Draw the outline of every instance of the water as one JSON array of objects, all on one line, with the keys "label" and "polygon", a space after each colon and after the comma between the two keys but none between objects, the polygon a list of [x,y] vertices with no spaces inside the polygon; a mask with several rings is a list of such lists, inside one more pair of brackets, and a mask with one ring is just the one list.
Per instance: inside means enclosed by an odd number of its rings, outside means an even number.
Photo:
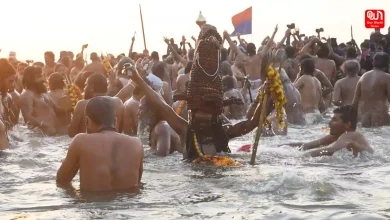
[{"label": "water", "polygon": [[245,163],[243,167],[231,168],[201,167],[181,162],[181,155],[177,154],[162,158],[151,155],[146,148],[143,178],[144,184],[140,194],[125,193],[88,195],[79,191],[78,175],[74,180],[74,189],[58,188],[55,183],[56,173],[66,153],[70,141],[68,137],[43,138],[22,126],[17,127],[11,136],[12,148],[0,154],[0,219],[158,219],[366,219],[390,219],[390,151],[385,140],[390,136],[390,131],[387,127],[376,129],[361,129],[375,150],[375,155],[363,155],[355,159],[346,151],[336,153],[333,157],[316,158],[302,157],[299,151],[286,147],[277,148],[276,144],[312,140],[325,134],[322,129],[325,123],[303,127],[289,126],[289,137],[262,138],[257,158],[258,166],[249,166],[250,154],[235,151],[242,145],[250,143],[253,139],[253,134],[231,141],[232,157],[241,162]]}]

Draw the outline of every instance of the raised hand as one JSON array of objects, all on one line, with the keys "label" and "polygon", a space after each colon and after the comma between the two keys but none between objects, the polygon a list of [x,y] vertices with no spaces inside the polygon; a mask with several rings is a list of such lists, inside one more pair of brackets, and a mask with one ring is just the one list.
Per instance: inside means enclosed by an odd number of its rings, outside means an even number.
[{"label": "raised hand", "polygon": [[193,36],[190,38],[195,41],[196,41],[196,38]]},{"label": "raised hand", "polygon": [[82,49],[86,49],[88,46],[88,44],[84,44],[83,46],[82,44]]},{"label": "raised hand", "polygon": [[223,36],[226,38],[230,37],[229,33],[225,30],[223,33]]},{"label": "raised hand", "polygon": [[166,37],[163,38],[165,43],[168,44],[169,44],[169,39]]},{"label": "raised hand", "polygon": [[182,39],[183,45],[186,41],[186,38],[183,34]]},{"label": "raised hand", "polygon": [[285,36],[289,36],[291,34],[291,30],[292,29],[288,28],[285,33]]},{"label": "raised hand", "polygon": [[239,40],[240,38],[240,33],[237,33],[236,35]]},{"label": "raised hand", "polygon": [[278,29],[278,23],[275,27],[274,32],[275,33],[277,33]]}]

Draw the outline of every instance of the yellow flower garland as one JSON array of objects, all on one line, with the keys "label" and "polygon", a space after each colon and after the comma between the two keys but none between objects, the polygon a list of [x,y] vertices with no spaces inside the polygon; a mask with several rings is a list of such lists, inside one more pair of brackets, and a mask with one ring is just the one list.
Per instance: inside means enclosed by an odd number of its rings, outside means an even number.
[{"label": "yellow flower garland", "polygon": [[193,161],[193,163],[205,165],[210,163],[216,166],[241,166],[242,164],[238,162],[235,161],[229,157],[225,156],[216,156],[204,155],[201,151],[198,143],[196,134],[194,133],[193,137],[194,139],[194,143],[197,153],[201,157]]},{"label": "yellow flower garland", "polygon": [[70,84],[72,85],[68,85],[67,92],[67,93],[71,100],[73,109],[74,109],[78,101],[82,99],[82,94],[79,88],[74,84]]},{"label": "yellow flower garland", "polygon": [[[283,86],[280,79],[280,73],[270,65],[268,68],[267,73],[266,79],[267,81],[270,85],[270,94],[269,94],[273,99],[275,106],[279,128],[282,129],[285,127],[284,118],[284,109],[283,107],[287,102],[285,95],[284,96]],[[259,91],[259,101],[264,104],[264,90]],[[270,127],[271,123],[266,119],[264,121],[264,127]]]},{"label": "yellow flower garland", "polygon": [[110,57],[108,56],[104,58],[103,63],[106,73],[110,73],[112,70],[112,68],[110,62]]}]

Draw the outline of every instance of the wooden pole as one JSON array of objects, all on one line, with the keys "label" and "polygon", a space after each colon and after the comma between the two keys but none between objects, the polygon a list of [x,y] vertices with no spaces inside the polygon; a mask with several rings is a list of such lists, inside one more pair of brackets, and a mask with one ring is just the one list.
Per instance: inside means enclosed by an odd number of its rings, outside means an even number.
[{"label": "wooden pole", "polygon": [[147,49],[146,44],[145,36],[144,29],[143,19],[142,14],[141,5],[139,5],[140,13],[141,22],[143,35],[144,47],[145,51]]},{"label": "wooden pole", "polygon": [[261,103],[261,99],[259,105],[262,104],[261,108],[260,117],[258,128],[256,134],[255,139],[252,150],[252,154],[250,164],[253,165],[255,164],[256,157],[258,146],[262,131],[263,131],[263,124],[266,116],[266,112],[268,101],[268,95],[266,92],[264,95],[263,103]]}]

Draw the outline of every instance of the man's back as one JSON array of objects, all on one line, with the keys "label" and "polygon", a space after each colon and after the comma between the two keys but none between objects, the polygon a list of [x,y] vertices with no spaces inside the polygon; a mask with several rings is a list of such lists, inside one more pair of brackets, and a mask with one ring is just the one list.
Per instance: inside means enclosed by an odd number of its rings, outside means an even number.
[{"label": "man's back", "polygon": [[321,84],[318,80],[318,79],[312,76],[306,75],[302,75],[295,84],[299,91],[301,95],[302,106],[304,114],[305,113],[312,113],[319,109],[319,104],[322,99],[321,94]]},{"label": "man's back", "polygon": [[88,71],[90,72],[99,73],[103,75],[107,75],[105,73],[105,71],[103,63],[99,62],[93,62],[91,63],[84,67],[85,68],[81,71],[84,72],[88,72]]},{"label": "man's back", "polygon": [[354,95],[358,81],[359,81],[360,77],[356,76],[357,77],[347,77],[340,80],[336,82],[335,87],[335,93],[333,94],[339,93],[342,103],[342,105],[351,105],[354,97]]},{"label": "man's back", "polygon": [[143,148],[140,139],[120,134],[110,131],[102,131],[104,132],[89,134],[81,134],[75,137],[74,141],[78,145],[79,149],[80,179],[80,188],[84,190],[96,191],[117,190],[134,188],[139,186],[141,180],[143,168]]}]

